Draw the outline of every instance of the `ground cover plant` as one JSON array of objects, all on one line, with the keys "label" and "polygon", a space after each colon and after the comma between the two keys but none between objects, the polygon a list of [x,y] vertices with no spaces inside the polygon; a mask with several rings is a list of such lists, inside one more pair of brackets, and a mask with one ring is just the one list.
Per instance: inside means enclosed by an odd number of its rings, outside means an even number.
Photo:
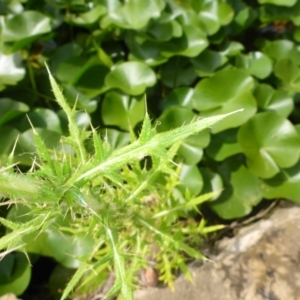
[{"label": "ground cover plant", "polygon": [[[146,112],[139,137],[129,145],[113,151],[108,140],[102,141],[95,129],[89,132],[84,129],[80,130],[75,122],[75,112],[68,105],[51,74],[50,80],[56,99],[66,114],[68,121],[70,136],[62,140],[62,145],[68,145],[72,147],[65,152],[49,151],[37,131],[33,128],[34,139],[37,152],[31,170],[24,175],[14,171],[14,164],[3,165],[0,175],[0,196],[10,199],[1,205],[15,205],[7,219],[1,218],[0,222],[11,230],[0,239],[0,249],[5,251],[1,253],[4,263],[7,267],[6,272],[10,270],[9,265],[20,265],[23,256],[6,257],[11,252],[17,250],[46,254],[55,258],[66,267],[79,267],[65,289],[61,299],[65,299],[81,280],[84,289],[90,290],[89,280],[94,287],[107,277],[112,266],[116,275],[115,282],[107,297],[114,295],[120,291],[124,299],[133,299],[132,293],[134,281],[138,271],[149,263],[146,258],[156,248],[151,257],[157,262],[161,280],[172,285],[174,269],[179,269],[189,276],[184,253],[195,258],[204,258],[193,246],[201,234],[218,228],[204,227],[202,221],[198,224],[189,218],[189,211],[210,198],[211,194],[194,197],[183,188],[183,193],[178,190],[180,165],[174,169],[173,158],[180,143],[183,139],[216,123],[231,114],[195,120],[188,124],[168,132],[157,134]],[[89,155],[84,144],[89,137],[92,141],[93,155]],[[140,160],[147,156],[151,157],[151,168],[140,164]],[[5,271],[1,283],[3,290],[11,291],[12,285],[5,286]],[[19,282],[14,282],[19,290],[27,283],[18,278]],[[185,217],[184,224],[180,221],[180,217]],[[8,162],[12,163],[13,154]],[[26,266],[24,259],[21,265]]]},{"label": "ground cover plant", "polygon": [[[187,199],[211,192],[218,192],[205,205],[221,218],[229,220],[246,216],[264,199],[282,198],[300,202],[299,166],[300,147],[299,134],[299,74],[300,55],[299,46],[300,2],[296,0],[191,0],[184,1],[164,0],[90,0],[1,0],[0,5],[0,132],[1,141],[0,156],[4,162],[13,151],[14,160],[22,170],[31,169],[35,149],[33,126],[49,150],[61,153],[61,137],[69,136],[68,121],[64,112],[53,99],[44,62],[48,63],[51,72],[62,88],[69,106],[76,108],[75,121],[79,129],[89,128],[90,124],[109,141],[112,148],[116,149],[126,145],[140,132],[145,113],[145,93],[147,100],[147,111],[159,133],[187,124],[196,117],[206,117],[224,114],[243,108],[243,112],[230,116],[210,129],[204,130],[183,140],[173,160],[180,166],[178,170],[181,193],[187,186],[189,195]],[[84,145],[89,153],[93,151],[92,140],[88,138]],[[64,145],[64,151],[74,151],[73,145]],[[12,208],[7,217],[11,219],[17,208]],[[49,255],[48,251],[35,251],[42,255]],[[7,213],[6,207],[0,212],[4,218]],[[26,259],[18,253],[15,259]],[[166,192],[163,185],[158,188]],[[16,275],[11,282],[20,277]],[[185,210],[176,213],[185,214]],[[56,260],[62,263],[57,255]]]}]

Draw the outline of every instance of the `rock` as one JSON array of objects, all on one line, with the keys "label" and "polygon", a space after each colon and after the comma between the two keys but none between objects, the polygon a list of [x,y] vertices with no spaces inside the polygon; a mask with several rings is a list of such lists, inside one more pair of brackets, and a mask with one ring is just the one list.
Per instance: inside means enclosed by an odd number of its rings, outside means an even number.
[{"label": "rock", "polygon": [[0,300],[18,300],[18,299],[14,294],[10,293],[8,294],[6,294],[2,296],[0,296]]},{"label": "rock", "polygon": [[202,300],[241,300],[300,300],[300,206],[291,205],[286,202],[276,209],[274,213],[266,219],[260,221],[247,227],[242,228],[234,238],[222,240],[218,246],[219,251],[217,255],[198,267],[192,266],[190,268],[194,281],[190,282],[182,275],[176,279],[174,292],[167,288],[149,288],[136,291],[134,300],[150,300],[154,299],[171,300]]}]

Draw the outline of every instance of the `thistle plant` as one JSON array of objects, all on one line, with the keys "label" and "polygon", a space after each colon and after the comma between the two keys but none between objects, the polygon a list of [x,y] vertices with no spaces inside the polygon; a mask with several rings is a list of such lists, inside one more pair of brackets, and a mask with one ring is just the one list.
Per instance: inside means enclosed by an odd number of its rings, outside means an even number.
[{"label": "thistle plant", "polygon": [[[103,281],[113,270],[116,278],[114,284],[106,297],[118,294],[120,298],[131,300],[137,283],[137,271],[146,267],[150,260],[154,261],[161,280],[171,286],[174,278],[174,270],[178,269],[190,276],[185,262],[190,258],[204,259],[195,246],[200,244],[200,236],[219,227],[206,227],[203,220],[197,223],[191,216],[191,211],[196,210],[198,205],[210,198],[211,194],[200,196],[192,195],[181,187],[179,178],[180,166],[173,161],[181,141],[187,137],[213,125],[228,115],[222,115],[201,119],[196,119],[192,122],[174,130],[157,134],[146,111],[140,134],[128,145],[119,149],[113,149],[106,138],[101,138],[95,128],[80,130],[75,122],[75,111],[68,104],[54,79],[48,69],[51,84],[56,100],[67,116],[70,136],[61,138],[62,146],[70,145],[72,150],[67,152],[48,149],[36,130],[32,127],[36,149],[31,169],[25,174],[18,172],[13,154],[2,165],[0,171],[0,195],[3,199],[1,205],[13,205],[7,219],[0,218],[0,222],[7,228],[6,233],[0,240],[1,257],[13,251],[35,252],[53,257],[64,265],[76,268],[74,275],[65,288],[60,299],[66,299],[71,293],[88,291]],[[93,143],[93,153],[87,151],[86,141]],[[146,160],[150,161],[150,166],[145,164]]]}]

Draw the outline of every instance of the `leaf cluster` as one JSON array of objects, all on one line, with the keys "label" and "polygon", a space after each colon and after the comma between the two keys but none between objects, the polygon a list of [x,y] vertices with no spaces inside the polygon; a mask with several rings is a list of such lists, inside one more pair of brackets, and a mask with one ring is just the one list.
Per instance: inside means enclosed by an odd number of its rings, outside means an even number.
[{"label": "leaf cluster", "polygon": [[[209,199],[212,195],[194,197],[189,193],[182,194],[178,190],[180,166],[174,167],[173,159],[180,143],[184,138],[208,127],[228,116],[222,115],[197,120],[168,132],[158,133],[152,127],[150,119],[146,112],[140,135],[132,143],[114,151],[107,140],[102,140],[96,130],[79,129],[75,121],[75,111],[69,107],[55,80],[49,72],[50,81],[55,97],[67,116],[70,136],[61,141],[72,146],[72,154],[48,150],[39,133],[33,128],[34,139],[37,153],[30,172],[26,174],[16,173],[10,164],[3,167],[0,174],[0,192],[2,197],[10,198],[1,205],[16,204],[9,214],[7,219],[1,218],[0,222],[9,230],[0,240],[0,250],[6,250],[0,255],[4,256],[15,250],[38,253],[53,257],[65,267],[78,268],[60,299],[65,299],[79,285],[86,290],[100,272],[108,273],[112,267],[116,275],[115,283],[106,296],[109,297],[120,292],[124,299],[132,299],[133,284],[137,284],[137,272],[151,262],[157,266],[161,280],[171,285],[174,278],[174,270],[179,269],[189,276],[186,264],[187,257],[200,258],[204,257],[193,248],[197,236],[203,234],[203,219],[199,224],[191,217],[190,212],[203,202]],[[85,139],[91,139],[94,149],[93,153],[88,152],[84,144]],[[151,167],[147,167],[141,163],[145,157],[151,157]],[[185,218],[185,225],[180,218]]]}]

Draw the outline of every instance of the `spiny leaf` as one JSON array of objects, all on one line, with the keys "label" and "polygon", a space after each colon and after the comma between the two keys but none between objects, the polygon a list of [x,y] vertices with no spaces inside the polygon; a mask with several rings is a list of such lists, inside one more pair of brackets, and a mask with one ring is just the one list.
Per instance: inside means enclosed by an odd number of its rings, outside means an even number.
[{"label": "spiny leaf", "polygon": [[75,142],[76,147],[76,151],[81,160],[82,163],[85,163],[86,161],[87,154],[83,144],[82,138],[78,127],[75,121],[74,113],[67,103],[67,102],[62,93],[58,85],[52,75],[46,63],[46,66],[48,73],[52,89],[58,103],[63,109],[67,115],[70,134]]},{"label": "spiny leaf", "polygon": [[67,297],[71,292],[82,277],[83,275],[87,270],[89,265],[83,262],[80,266],[76,271],[72,278],[69,282],[64,290],[63,294],[60,299],[63,300],[67,298]]}]

